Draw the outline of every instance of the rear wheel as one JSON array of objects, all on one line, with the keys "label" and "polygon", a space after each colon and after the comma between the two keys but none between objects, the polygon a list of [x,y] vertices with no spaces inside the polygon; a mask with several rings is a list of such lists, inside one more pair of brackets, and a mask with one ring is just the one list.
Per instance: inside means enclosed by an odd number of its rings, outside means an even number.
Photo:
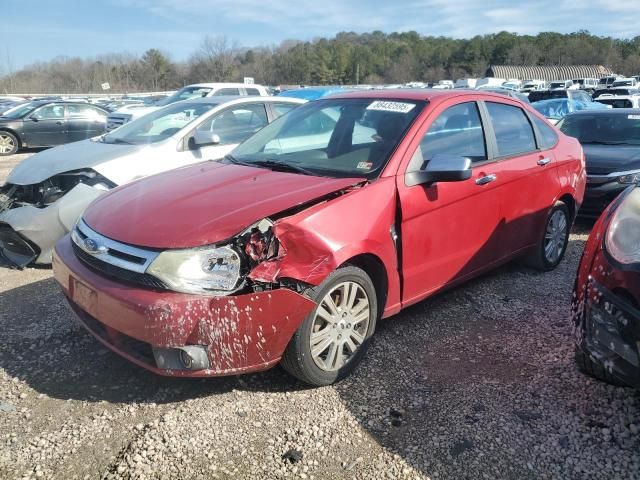
[{"label": "rear wheel", "polygon": [[555,269],[564,256],[568,243],[571,220],[568,208],[564,203],[559,201],[554,206],[551,210],[546,221],[543,235],[539,243],[531,253],[525,259],[527,264],[532,267],[542,271],[549,271]]},{"label": "rear wheel", "polygon": [[17,152],[19,145],[18,139],[11,133],[4,131],[0,131],[0,156],[4,156],[13,154]]},{"label": "rear wheel", "polygon": [[367,347],[369,339],[375,330],[378,311],[375,289],[369,276],[362,269],[352,266],[346,266],[335,271],[319,286],[308,291],[308,295],[317,303],[316,308],[309,314],[293,336],[282,358],[282,366],[290,373],[306,383],[316,386],[329,385],[347,376],[362,359]]}]

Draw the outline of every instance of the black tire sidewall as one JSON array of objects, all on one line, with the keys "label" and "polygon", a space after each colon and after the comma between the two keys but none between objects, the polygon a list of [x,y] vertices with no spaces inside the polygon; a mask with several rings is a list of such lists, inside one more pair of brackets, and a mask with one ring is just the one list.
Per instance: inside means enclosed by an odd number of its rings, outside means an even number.
[{"label": "black tire sidewall", "polygon": [[[539,248],[539,254],[542,266],[546,270],[552,270],[556,268],[564,258],[568,244],[572,222],[570,216],[568,208],[563,202],[557,202],[548,214],[547,219],[545,223]],[[567,224],[567,232],[561,254],[556,262],[549,262],[545,253],[545,238],[547,229],[552,216],[558,210],[563,211]]]},{"label": "black tire sidewall", "polygon": [[307,316],[299,328],[294,339],[299,355],[299,360],[307,382],[318,386],[331,384],[349,375],[357,366],[365,354],[371,337],[375,330],[377,318],[379,314],[375,288],[369,276],[360,268],[352,266],[346,266],[335,271],[319,286],[313,290],[310,296],[317,303],[333,288],[340,283],[348,281],[355,282],[363,288],[368,296],[370,308],[370,322],[364,342],[347,364],[337,371],[329,372],[318,367],[311,356],[310,335],[314,320],[317,307]]},{"label": "black tire sidewall", "polygon": [[0,156],[8,156],[17,153],[17,152],[19,148],[19,141],[17,137],[13,133],[6,131],[0,131],[0,136],[7,136],[13,139],[14,145],[14,149],[11,151],[7,153],[0,153]]}]

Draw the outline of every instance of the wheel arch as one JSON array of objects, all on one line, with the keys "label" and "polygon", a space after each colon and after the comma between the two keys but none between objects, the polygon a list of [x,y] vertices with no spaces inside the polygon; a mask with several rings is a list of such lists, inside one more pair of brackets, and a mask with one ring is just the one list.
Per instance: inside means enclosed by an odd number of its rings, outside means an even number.
[{"label": "wheel arch", "polygon": [[566,205],[569,210],[570,216],[573,221],[576,217],[577,213],[576,206],[576,202],[574,198],[571,194],[567,193],[565,193],[558,198],[558,201],[562,202]]},{"label": "wheel arch", "polygon": [[22,140],[19,134],[14,130],[10,128],[6,127],[0,127],[0,132],[7,132],[13,135],[16,139],[18,143],[18,148],[22,148]]},{"label": "wheel arch", "polygon": [[343,262],[340,266],[349,265],[353,265],[363,270],[369,277],[374,285],[376,292],[378,304],[378,316],[381,317],[385,309],[388,294],[389,282],[386,269],[381,259],[376,255],[369,253],[363,253],[352,257]]}]

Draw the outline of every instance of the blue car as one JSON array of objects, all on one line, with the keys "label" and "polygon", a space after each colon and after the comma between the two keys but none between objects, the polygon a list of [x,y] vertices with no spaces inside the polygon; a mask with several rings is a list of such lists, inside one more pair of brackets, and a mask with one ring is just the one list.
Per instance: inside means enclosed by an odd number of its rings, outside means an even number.
[{"label": "blue car", "polygon": [[287,90],[280,93],[279,96],[283,96],[303,99],[309,101],[315,100],[332,94],[343,93],[354,90],[349,88],[338,86],[326,86],[322,87],[309,87]]},{"label": "blue car", "polygon": [[602,104],[597,102],[588,102],[563,98],[558,98],[552,99],[538,101],[531,104],[534,108],[548,119],[551,123],[555,124],[565,116],[571,113],[584,110],[600,110],[612,108],[611,106]]}]

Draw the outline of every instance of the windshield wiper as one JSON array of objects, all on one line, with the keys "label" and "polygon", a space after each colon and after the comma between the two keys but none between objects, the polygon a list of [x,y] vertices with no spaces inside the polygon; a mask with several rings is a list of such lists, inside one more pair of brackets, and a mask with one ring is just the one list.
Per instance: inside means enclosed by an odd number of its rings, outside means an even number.
[{"label": "windshield wiper", "polygon": [[587,144],[606,145],[620,145],[629,144],[628,142],[620,141],[591,141],[589,142],[582,142],[583,144]]},{"label": "windshield wiper", "polygon": [[317,176],[316,174],[300,166],[269,159],[263,160],[257,160],[248,162],[249,165],[253,165],[265,167],[275,171],[291,172],[296,173],[300,173],[306,175]]}]

